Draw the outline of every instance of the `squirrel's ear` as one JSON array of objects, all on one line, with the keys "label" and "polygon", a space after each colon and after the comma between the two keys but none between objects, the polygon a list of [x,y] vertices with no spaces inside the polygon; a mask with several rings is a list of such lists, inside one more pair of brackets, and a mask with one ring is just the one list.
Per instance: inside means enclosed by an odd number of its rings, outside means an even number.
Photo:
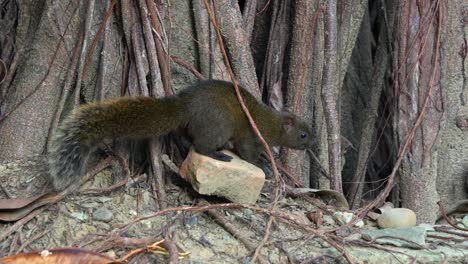
[{"label": "squirrel's ear", "polygon": [[294,116],[292,116],[288,114],[287,116],[286,114],[283,125],[283,129],[287,132],[291,131],[294,125],[295,121],[293,117]]}]

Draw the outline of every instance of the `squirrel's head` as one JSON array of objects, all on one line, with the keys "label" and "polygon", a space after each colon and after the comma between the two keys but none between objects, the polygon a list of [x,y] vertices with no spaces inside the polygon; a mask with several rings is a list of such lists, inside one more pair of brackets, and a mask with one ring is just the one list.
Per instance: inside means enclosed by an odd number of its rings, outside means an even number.
[{"label": "squirrel's head", "polygon": [[304,122],[298,119],[295,115],[286,112],[284,119],[282,130],[282,145],[290,148],[297,149],[308,149],[312,147],[312,136],[310,127]]}]

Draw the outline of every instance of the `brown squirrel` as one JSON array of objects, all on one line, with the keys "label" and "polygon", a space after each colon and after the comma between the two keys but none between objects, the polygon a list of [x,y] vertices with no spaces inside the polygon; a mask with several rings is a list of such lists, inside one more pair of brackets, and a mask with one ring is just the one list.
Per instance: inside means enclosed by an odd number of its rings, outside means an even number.
[{"label": "brown squirrel", "polygon": [[[162,98],[140,97],[123,97],[112,100],[88,104],[79,108],[70,115],[61,125],[54,136],[48,157],[51,180],[56,190],[61,190],[79,179],[82,174],[87,157],[96,144],[106,139],[117,139],[121,138],[136,139],[146,138],[164,135],[179,128],[184,129],[198,153],[223,161],[229,161],[233,158],[218,151],[229,142],[233,143],[240,157],[252,163],[256,162],[262,152],[263,148],[240,106],[232,83],[221,81],[203,81],[184,90],[177,95]],[[241,87],[239,87],[245,103],[263,136],[270,146],[284,146],[296,149],[303,149],[310,148],[312,143],[310,128],[302,121],[292,114],[279,112],[256,100],[251,94]]]}]

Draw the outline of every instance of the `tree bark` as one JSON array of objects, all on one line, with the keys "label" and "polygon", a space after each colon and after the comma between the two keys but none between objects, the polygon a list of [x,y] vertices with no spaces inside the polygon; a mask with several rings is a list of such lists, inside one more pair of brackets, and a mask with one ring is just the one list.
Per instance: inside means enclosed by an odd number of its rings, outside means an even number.
[{"label": "tree bark", "polygon": [[[307,0],[299,0],[295,2],[295,14],[291,44],[291,55],[289,67],[287,102],[290,111],[297,114],[310,123],[312,123],[312,109],[310,105],[312,94],[312,89],[306,89],[306,84],[308,79],[310,68],[310,59],[313,53],[313,37],[318,15],[320,11],[313,7],[311,1]],[[308,157],[304,151],[285,149],[283,160],[286,167],[291,174],[301,179],[305,186],[310,186],[309,171],[310,167]],[[313,137],[315,135],[308,135]]]},{"label": "tree bark", "polygon": [[324,69],[322,97],[323,104],[327,128],[329,166],[330,176],[330,185],[333,190],[343,193],[341,173],[341,149],[340,116],[339,108],[338,104],[339,100],[339,85],[338,80],[336,77],[338,73],[337,60],[338,47],[337,42],[338,26],[337,15],[336,11],[337,7],[335,0],[328,1],[324,17],[325,37],[325,44],[324,58],[326,62],[324,65]]},{"label": "tree bark", "polygon": [[401,178],[401,191],[402,205],[415,211],[418,218],[418,222],[431,223],[435,221],[437,216],[437,206],[435,202],[439,199],[436,190],[436,186],[438,153],[437,149],[440,142],[440,134],[444,103],[440,83],[439,46],[440,42],[441,12],[442,5],[436,4],[442,2],[423,2],[410,1],[399,4],[398,26],[396,30],[396,40],[397,68],[393,69],[397,76],[395,93],[396,99],[394,122],[395,135],[399,146],[403,146],[420,118],[423,118],[411,142],[409,151],[405,154],[399,151],[398,155],[405,155],[398,172]]},{"label": "tree bark", "polygon": [[468,85],[468,8],[465,0],[456,0],[448,2],[443,1],[443,10],[441,56],[440,74],[444,100],[442,129],[440,143],[438,146],[438,154],[436,158],[438,163],[437,174],[437,190],[444,205],[448,206],[468,197]]},{"label": "tree bark", "polygon": [[[51,125],[56,106],[59,100],[59,96],[67,70],[61,65],[69,65],[70,59],[69,51],[75,45],[75,39],[69,36],[78,36],[79,20],[79,3],[46,1],[41,14],[34,14],[34,17],[41,17],[39,24],[24,24],[25,20],[29,19],[25,13],[20,18],[19,24],[23,27],[19,29],[29,32],[30,36],[19,35],[25,39],[18,39],[21,48],[18,50],[22,68],[18,70],[11,84],[12,88],[4,101],[4,113],[0,119],[0,160],[24,158],[29,155],[43,152],[46,146],[48,130]],[[20,10],[39,11],[30,9],[26,6],[33,7],[34,3],[20,2]],[[54,16],[56,10],[61,10],[64,16]]]},{"label": "tree bark", "polygon": [[245,31],[243,28],[243,21],[239,7],[236,1],[220,0],[216,2],[214,10],[219,9],[216,13],[216,18],[219,24],[221,32],[225,40],[226,47],[229,51],[231,65],[236,76],[240,84],[246,89],[254,95],[257,99],[261,99],[261,95],[255,70],[252,54],[250,48],[250,43]]}]

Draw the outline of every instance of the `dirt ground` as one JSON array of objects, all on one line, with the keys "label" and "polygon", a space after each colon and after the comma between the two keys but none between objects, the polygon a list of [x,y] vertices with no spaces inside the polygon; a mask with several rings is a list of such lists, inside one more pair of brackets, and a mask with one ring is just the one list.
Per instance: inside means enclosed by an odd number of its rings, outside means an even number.
[{"label": "dirt ground", "polygon": [[[425,247],[421,248],[394,247],[363,240],[360,233],[364,229],[377,229],[374,222],[364,218],[364,227],[343,227],[333,233],[324,231],[339,228],[339,223],[332,217],[336,211],[345,211],[326,203],[336,204],[335,200],[328,197],[313,197],[309,195],[299,198],[286,197],[279,200],[276,210],[270,211],[272,182],[268,181],[258,202],[254,205],[237,205],[216,197],[204,197],[194,193],[190,186],[177,179],[166,185],[167,207],[161,211],[145,175],[135,176],[130,182],[113,176],[109,167],[100,172],[80,189],[63,197],[54,194],[29,200],[30,205],[15,210],[0,208],[0,217],[15,217],[19,220],[0,222],[0,257],[26,252],[65,247],[77,247],[101,253],[114,259],[118,259],[135,250],[165,239],[163,246],[169,249],[169,253],[159,251],[136,254],[129,258],[129,263],[165,263],[178,254],[181,263],[250,263],[255,250],[264,238],[268,229],[268,237],[261,252],[259,261],[265,263],[347,263],[343,251],[355,263],[410,263],[468,263],[468,232],[457,231],[459,235],[448,234],[428,236]],[[33,197],[47,191],[44,157],[36,157],[30,160],[4,163],[0,164],[1,199]],[[274,216],[270,227],[269,223],[270,216]]]}]

